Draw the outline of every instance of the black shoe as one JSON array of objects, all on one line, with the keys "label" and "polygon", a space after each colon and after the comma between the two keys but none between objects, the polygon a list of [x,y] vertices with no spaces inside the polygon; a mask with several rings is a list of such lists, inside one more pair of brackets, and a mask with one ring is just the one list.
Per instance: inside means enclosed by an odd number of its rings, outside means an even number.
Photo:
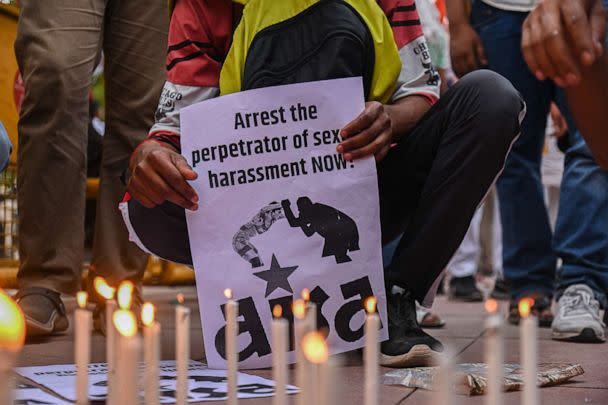
[{"label": "black shoe", "polygon": [[449,294],[450,299],[468,302],[477,302],[483,300],[483,296],[481,292],[476,288],[475,280],[473,276],[467,276],[465,277],[452,277],[450,281]]},{"label": "black shoe", "polygon": [[410,292],[399,294],[394,294],[389,290],[387,294],[387,309],[388,317],[389,339],[381,344],[381,354],[380,364],[389,367],[409,367],[430,366],[438,363],[439,353],[443,351],[443,347],[440,342],[424,332],[417,323],[415,301]]},{"label": "black shoe", "polygon": [[26,325],[26,336],[30,337],[37,336],[48,336],[66,331],[69,326],[69,322],[64,305],[62,301],[59,293],[49,289],[40,287],[31,287],[20,290],[15,296],[15,300],[20,307],[24,314]]}]

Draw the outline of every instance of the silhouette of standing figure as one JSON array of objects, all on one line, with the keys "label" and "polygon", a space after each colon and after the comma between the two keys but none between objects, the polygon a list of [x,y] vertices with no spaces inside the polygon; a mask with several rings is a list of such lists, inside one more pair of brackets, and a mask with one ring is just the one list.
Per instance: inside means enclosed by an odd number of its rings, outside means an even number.
[{"label": "silhouette of standing figure", "polygon": [[351,262],[351,259],[346,252],[359,250],[359,236],[357,226],[353,219],[336,209],[332,207],[319,203],[314,203],[307,197],[300,197],[297,201],[297,205],[299,212],[299,218],[295,217],[291,209],[291,204],[289,200],[283,200],[281,204],[283,208],[284,214],[291,227],[300,227],[306,236],[309,237],[317,233],[325,239],[325,244],[323,250],[322,257],[334,256],[337,263]]}]

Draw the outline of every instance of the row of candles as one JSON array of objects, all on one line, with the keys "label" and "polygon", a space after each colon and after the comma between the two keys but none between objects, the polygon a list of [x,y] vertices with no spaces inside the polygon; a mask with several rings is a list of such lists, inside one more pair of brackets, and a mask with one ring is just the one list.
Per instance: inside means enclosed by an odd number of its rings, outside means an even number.
[{"label": "row of candles", "polygon": [[[142,306],[144,375],[142,387],[139,374],[142,346],[135,314],[130,310],[134,284],[124,281],[116,291],[101,278],[96,278],[94,284],[97,292],[106,299],[106,345],[108,388],[107,404],[124,404],[139,403],[139,392],[143,388],[145,405],[159,405],[160,336],[161,326],[155,319],[155,310],[152,304],[146,303]],[[296,358],[296,384],[301,390],[296,400],[298,405],[327,405],[335,403],[336,362],[329,357],[328,345],[323,335],[316,331],[316,305],[309,301],[309,291],[304,289],[301,299],[294,300],[293,306]],[[486,329],[487,394],[486,405],[503,405],[503,316],[499,313],[497,301],[489,299],[484,305],[488,314],[485,325]],[[520,334],[524,405],[539,405],[537,383],[537,320],[530,312],[534,301],[525,299],[518,304],[521,317]],[[379,341],[380,319],[376,311],[377,299],[371,296],[365,301],[364,394],[364,405],[377,405],[379,389]],[[91,312],[86,309],[87,294],[80,291],[77,295],[78,308],[75,314],[76,401],[78,405],[88,404],[88,365],[90,361]],[[272,405],[287,405],[287,388],[289,340],[289,322],[284,318],[282,306],[274,306],[273,311],[272,331],[274,395]],[[175,311],[176,333],[176,403],[181,405],[187,404],[188,382],[190,311],[183,303],[183,295],[179,294]],[[226,329],[227,390],[228,404],[237,405],[238,325],[238,302],[233,300],[231,289],[224,291],[227,301],[225,307]],[[5,317],[13,314],[10,320],[0,320],[12,326],[0,328],[0,353],[4,359],[14,358],[22,346],[25,335],[23,317],[16,305],[0,291],[0,306]],[[449,404],[452,400],[451,373],[447,366],[437,374],[448,378],[437,379],[441,382],[438,394],[442,404]],[[9,378],[0,378],[5,386],[0,388],[0,405],[10,404]],[[14,360],[2,364],[12,368]],[[114,300],[116,294],[118,309]],[[2,374],[9,375],[6,369]]]}]

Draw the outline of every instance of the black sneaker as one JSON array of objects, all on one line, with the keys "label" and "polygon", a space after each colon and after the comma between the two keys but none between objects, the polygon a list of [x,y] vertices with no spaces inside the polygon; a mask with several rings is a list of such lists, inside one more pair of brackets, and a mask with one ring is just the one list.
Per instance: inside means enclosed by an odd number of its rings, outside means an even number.
[{"label": "black sneaker", "polygon": [[467,276],[465,277],[453,277],[450,279],[449,296],[450,299],[468,302],[478,302],[483,300],[483,296],[481,292],[476,288],[475,280],[473,276]]},{"label": "black sneaker", "polygon": [[389,289],[387,293],[387,309],[388,317],[389,339],[381,344],[380,364],[389,367],[409,367],[430,366],[438,363],[439,353],[443,351],[443,347],[440,342],[424,332],[417,323],[415,300],[409,292],[393,294]]}]

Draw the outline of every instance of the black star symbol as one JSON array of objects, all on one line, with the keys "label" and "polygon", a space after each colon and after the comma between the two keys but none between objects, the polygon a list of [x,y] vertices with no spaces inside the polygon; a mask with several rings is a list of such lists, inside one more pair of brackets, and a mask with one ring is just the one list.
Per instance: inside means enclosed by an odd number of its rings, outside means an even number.
[{"label": "black star symbol", "polygon": [[287,278],[299,267],[295,266],[282,268],[279,264],[274,254],[273,254],[270,268],[271,269],[255,273],[254,275],[264,280],[268,283],[266,289],[265,297],[267,297],[274,291],[279,288],[281,288],[288,292],[293,293],[291,286]]}]

